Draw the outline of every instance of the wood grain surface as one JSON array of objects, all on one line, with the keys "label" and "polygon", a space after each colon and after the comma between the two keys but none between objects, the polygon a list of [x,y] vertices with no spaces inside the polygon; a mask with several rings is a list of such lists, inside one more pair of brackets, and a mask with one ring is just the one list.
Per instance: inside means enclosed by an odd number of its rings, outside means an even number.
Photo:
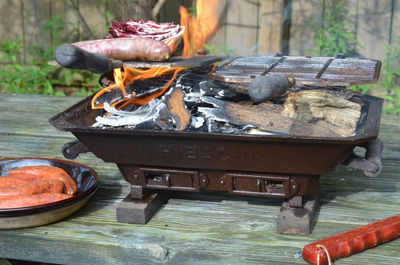
[{"label": "wood grain surface", "polygon": [[[282,201],[278,199],[241,197],[216,193],[196,194],[182,193],[170,199],[147,225],[120,224],[116,220],[116,207],[129,192],[129,187],[114,164],[104,162],[91,154],[80,155],[76,160],[93,168],[99,173],[100,188],[83,208],[63,221],[41,227],[13,230],[0,230],[0,258],[17,259],[63,264],[281,264],[306,264],[298,255],[304,246],[317,240],[400,213],[400,116],[382,116],[380,139],[384,141],[383,161],[384,167],[382,175],[376,178],[365,177],[362,172],[341,167],[334,172],[323,175],[321,179],[321,207],[311,236],[295,236],[276,234],[276,220]],[[62,158],[61,149],[63,144],[75,138],[69,133],[58,131],[48,123],[48,118],[77,102],[81,98],[25,95],[0,94],[0,158],[37,156],[42,157]],[[348,264],[400,264],[400,240],[398,239],[361,253],[336,261],[335,265]]]}]

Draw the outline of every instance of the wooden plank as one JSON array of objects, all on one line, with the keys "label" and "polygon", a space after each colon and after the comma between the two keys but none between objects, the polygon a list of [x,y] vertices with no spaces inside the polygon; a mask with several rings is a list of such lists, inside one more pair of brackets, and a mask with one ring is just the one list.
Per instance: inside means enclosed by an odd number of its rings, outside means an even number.
[{"label": "wooden plank", "polygon": [[[393,21],[391,37],[391,45],[398,51],[400,47],[400,2],[399,0],[395,0],[393,12]],[[391,66],[397,69],[400,69],[400,60],[392,60],[391,62]]]},{"label": "wooden plank", "polygon": [[388,43],[389,37],[389,30],[391,6],[391,0],[375,0],[373,1],[360,1],[359,6],[360,9],[359,14],[359,23],[357,35],[361,46],[359,49],[360,53],[364,56],[373,59],[385,59],[385,48]]},{"label": "wooden plank", "polygon": [[282,15],[282,1],[276,0],[270,1],[261,1],[261,5],[260,9],[261,17],[258,44],[259,42],[258,54],[273,54],[277,52],[281,51],[281,23],[283,18]]},{"label": "wooden plank", "polygon": [[[15,38],[22,35],[22,25],[20,17],[21,17],[21,5],[20,1],[10,0],[4,0],[0,2],[0,14],[1,12],[0,21],[0,41],[4,41],[11,37]],[[13,19],[9,19],[12,17]]]},{"label": "wooden plank", "polygon": [[180,19],[179,8],[181,5],[186,7],[191,6],[193,1],[189,0],[166,0],[165,4],[164,4],[159,13],[158,20],[158,21],[163,22],[169,22],[180,23]]},{"label": "wooden plank", "polygon": [[[108,27],[111,26],[111,22],[107,26],[104,12],[105,14],[105,3],[99,4],[99,0],[88,0],[84,1],[79,1],[79,10],[82,16],[85,20],[91,31],[96,39],[103,38],[108,35]],[[80,25],[80,30],[82,39],[88,39],[90,35],[86,31],[85,33],[85,28]]]},{"label": "wooden plank", "polygon": [[[61,0],[50,0],[50,19],[54,18],[57,15],[59,15],[61,19],[68,23],[64,27],[63,31],[61,36],[62,36],[65,42],[72,42],[76,41],[79,37],[79,21],[72,9],[68,4],[67,1]],[[51,40],[56,43],[61,40]],[[77,0],[73,0],[76,4],[77,4]]]},{"label": "wooden plank", "polygon": [[[99,173],[100,187],[92,199],[80,210],[63,221],[41,227],[15,230],[0,230],[0,258],[29,260],[60,264],[266,264],[308,264],[300,258],[294,258],[305,245],[325,237],[338,233],[396,214],[400,212],[400,184],[398,180],[400,169],[400,116],[382,116],[380,137],[384,142],[383,161],[384,167],[382,175],[377,178],[367,178],[361,172],[340,166],[337,171],[325,174],[320,178],[322,205],[311,237],[283,235],[276,234],[276,221],[281,203],[280,199],[232,196],[219,193],[209,193],[199,194],[181,193],[176,195],[145,225],[123,224],[117,222],[115,212],[118,205],[129,192],[129,184],[124,181],[116,166],[112,163],[105,163],[90,153],[81,155],[75,160],[94,168]],[[46,122],[49,117],[77,102],[79,98],[0,94],[1,107],[0,136],[0,158],[12,157],[35,156],[62,158],[60,146],[71,138],[70,134],[59,132]],[[338,261],[334,264],[398,264],[400,260],[400,240],[398,239]],[[16,125],[17,129],[12,126],[3,127],[5,123]],[[60,137],[52,136],[60,133]]]},{"label": "wooden plank", "polygon": [[[71,105],[75,102],[75,103],[81,98],[73,97],[64,97],[46,96],[30,95],[31,101],[29,105],[32,109],[36,109],[36,112],[26,113],[26,103],[24,98],[16,95],[8,94],[4,97],[2,97],[5,103],[0,105],[0,112],[9,114],[5,115],[0,115],[0,134],[26,134],[38,136],[45,134],[51,137],[66,137],[72,134],[68,133],[64,133],[54,130],[48,121],[50,117],[64,110],[66,106]],[[26,116],[23,122],[15,122],[21,120],[21,116]]]},{"label": "wooden plank", "polygon": [[322,1],[312,0],[308,1],[294,0],[292,2],[292,13],[290,35],[290,55],[314,55],[310,50],[314,49],[314,33],[309,23],[310,20],[312,23],[321,24],[322,7]]},{"label": "wooden plank", "polygon": [[400,2],[399,0],[395,0],[393,12],[393,23],[391,35],[392,37],[392,44],[398,43],[396,44],[399,45],[400,45]]},{"label": "wooden plank", "polygon": [[353,37],[357,39],[357,31],[359,24],[359,7],[360,1],[358,0],[347,0],[349,1],[344,1],[343,4],[348,13],[348,18],[347,29],[350,34],[352,34]]},{"label": "wooden plank", "polygon": [[216,15],[218,18],[218,26],[215,32],[208,37],[206,43],[212,47],[216,50],[217,54],[224,54],[231,48],[230,45],[230,40],[227,39],[227,27],[226,22],[228,9],[229,0],[219,0],[218,3],[218,7],[216,11]]},{"label": "wooden plank", "polygon": [[[226,43],[229,48],[234,50],[234,54],[239,55],[253,55],[257,53],[258,46],[257,43],[258,39],[259,7],[259,3],[256,1],[234,0],[236,1],[228,1],[226,23]],[[252,14],[250,15],[242,15],[244,14]]]},{"label": "wooden plank", "polygon": [[[0,39],[1,42],[9,40],[15,41],[19,38],[23,39],[23,27],[21,17],[21,8],[20,1],[10,0],[0,1]],[[15,19],[9,19],[13,17]]]},{"label": "wooden plank", "polygon": [[50,33],[48,30],[47,32],[43,30],[44,24],[50,19],[49,14],[49,0],[41,1],[36,0],[34,1],[22,1],[23,5],[23,20],[21,21],[23,24],[25,35],[25,48],[27,49],[35,45],[45,47],[49,47],[50,39]]},{"label": "wooden plank", "polygon": [[129,19],[152,19],[152,8],[157,1],[155,0],[116,0],[109,6],[111,14],[113,14],[115,21],[122,22]]}]

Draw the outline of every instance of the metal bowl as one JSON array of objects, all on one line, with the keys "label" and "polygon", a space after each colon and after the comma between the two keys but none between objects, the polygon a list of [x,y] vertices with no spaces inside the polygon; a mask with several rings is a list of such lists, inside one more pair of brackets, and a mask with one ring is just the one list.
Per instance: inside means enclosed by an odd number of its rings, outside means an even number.
[{"label": "metal bowl", "polygon": [[0,175],[7,176],[9,170],[25,166],[49,165],[61,168],[64,170],[76,181],[78,190],[76,194],[70,198],[47,204],[29,207],[25,207],[9,209],[0,209],[0,229],[10,229],[32,227],[39,226],[55,222],[65,218],[78,210],[85,204],[98,188],[98,177],[96,172],[91,168],[82,164],[66,160],[47,158],[11,158],[0,160]]}]

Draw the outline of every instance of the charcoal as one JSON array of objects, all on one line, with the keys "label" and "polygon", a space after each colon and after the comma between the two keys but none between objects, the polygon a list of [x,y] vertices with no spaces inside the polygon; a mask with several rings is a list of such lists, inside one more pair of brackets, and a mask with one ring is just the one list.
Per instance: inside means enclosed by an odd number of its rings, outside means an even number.
[{"label": "charcoal", "polygon": [[234,89],[232,87],[225,84],[219,84],[213,80],[209,80],[201,83],[200,84],[200,88],[202,95],[207,96],[213,97],[221,99],[231,99],[237,97],[240,93]]}]

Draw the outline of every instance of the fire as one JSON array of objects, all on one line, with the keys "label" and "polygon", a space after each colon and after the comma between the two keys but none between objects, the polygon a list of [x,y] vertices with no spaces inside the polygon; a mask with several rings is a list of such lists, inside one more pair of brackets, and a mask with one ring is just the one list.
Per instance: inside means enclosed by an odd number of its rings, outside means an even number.
[{"label": "fire", "polygon": [[207,39],[210,35],[214,33],[217,28],[218,24],[218,18],[216,14],[217,9],[218,5],[218,0],[197,0],[196,5],[197,17],[190,16],[186,8],[182,6],[180,8],[181,21],[181,25],[185,27],[186,30],[183,37],[184,43],[183,55],[188,55],[195,54],[202,50],[205,43]]},{"label": "fire", "polygon": [[[129,67],[124,67],[123,72],[121,68],[114,69],[114,76],[115,84],[107,87],[101,90],[93,97],[92,102],[92,109],[103,109],[103,104],[97,105],[96,100],[101,96],[106,93],[112,90],[117,89],[121,90],[123,97],[122,99],[110,105],[114,107],[118,106],[119,110],[130,104],[145,105],[153,99],[165,93],[165,92],[169,87],[172,83],[178,73],[184,69],[183,67],[177,68],[160,68],[140,69]],[[130,84],[137,80],[142,80],[156,77],[164,75],[170,74],[173,73],[172,79],[165,84],[162,89],[146,97],[136,97],[136,93],[131,94],[127,94],[125,87]]]},{"label": "fire", "polygon": [[[103,109],[103,104],[96,104],[96,100],[101,96],[110,91],[118,89],[122,92],[123,98],[110,106],[121,109],[131,104],[144,105],[153,99],[162,95],[166,92],[179,72],[186,69],[182,67],[170,68],[161,68],[139,69],[128,67],[122,68],[114,69],[114,76],[115,84],[107,87],[99,91],[92,99],[92,109]],[[218,6],[218,0],[210,0],[208,1],[198,0],[196,4],[197,13],[197,17],[191,16],[185,7],[180,6],[181,24],[185,29],[182,36],[178,36],[183,38],[184,46],[182,56],[189,56],[197,53],[202,50],[208,36],[216,30],[218,22],[215,14]],[[172,74],[172,78],[158,91],[150,95],[143,97],[136,97],[135,91],[128,95],[126,91],[125,86],[129,85],[136,81],[160,76],[168,74]],[[176,47],[175,46],[174,39],[164,42],[170,47],[172,53]]]}]

